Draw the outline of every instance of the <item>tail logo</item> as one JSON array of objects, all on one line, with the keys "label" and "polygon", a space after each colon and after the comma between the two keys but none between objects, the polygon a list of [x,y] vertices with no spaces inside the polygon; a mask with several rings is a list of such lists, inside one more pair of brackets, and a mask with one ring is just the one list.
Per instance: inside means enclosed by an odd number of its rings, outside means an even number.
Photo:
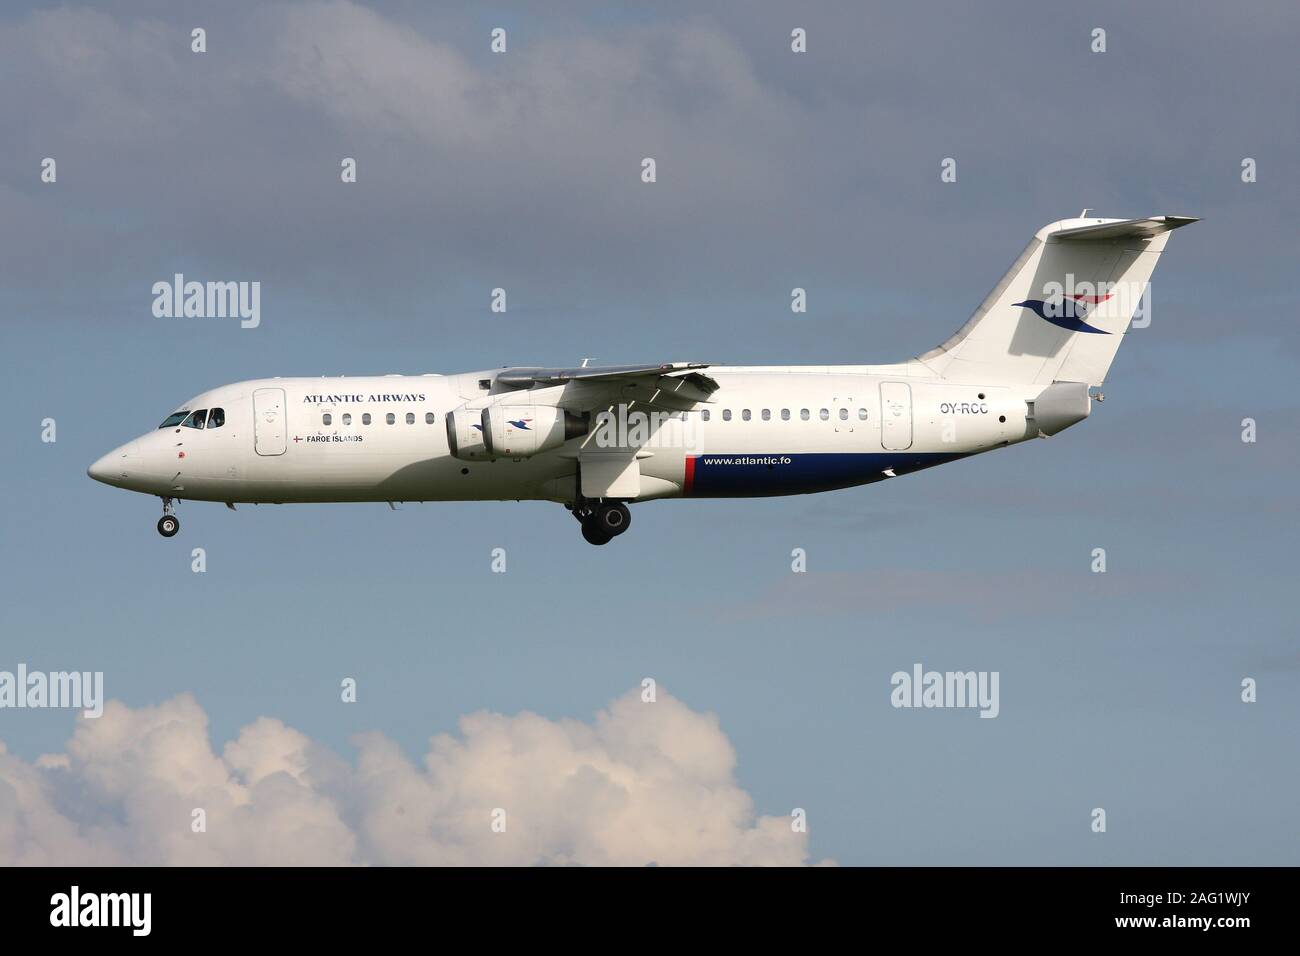
[{"label": "tail logo", "polygon": [[1049,301],[1031,299],[1013,304],[1014,307],[1028,308],[1045,321],[1069,331],[1098,334],[1111,334],[1104,330],[1093,326],[1084,321],[1091,307],[1111,298],[1111,294],[1103,295],[1085,295],[1071,294],[1065,296],[1055,297]]}]

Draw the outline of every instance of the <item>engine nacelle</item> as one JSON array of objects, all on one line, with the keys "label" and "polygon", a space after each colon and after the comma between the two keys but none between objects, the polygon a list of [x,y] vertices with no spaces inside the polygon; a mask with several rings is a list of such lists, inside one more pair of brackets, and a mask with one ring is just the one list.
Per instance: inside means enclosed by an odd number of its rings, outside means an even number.
[{"label": "engine nacelle", "polygon": [[486,446],[482,429],[481,410],[467,408],[462,406],[444,415],[449,449],[452,455],[463,460],[486,460],[492,457]]},{"label": "engine nacelle", "polygon": [[587,433],[587,423],[585,418],[553,406],[493,404],[483,409],[481,419],[483,440],[489,457],[524,458],[562,446],[566,441]]}]

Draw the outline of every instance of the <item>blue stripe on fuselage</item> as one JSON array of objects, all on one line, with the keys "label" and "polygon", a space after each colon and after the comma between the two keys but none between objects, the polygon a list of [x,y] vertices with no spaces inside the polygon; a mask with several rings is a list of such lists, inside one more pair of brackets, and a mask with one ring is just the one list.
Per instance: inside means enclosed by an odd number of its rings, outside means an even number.
[{"label": "blue stripe on fuselage", "polygon": [[811,493],[849,487],[882,479],[887,468],[900,475],[966,457],[965,453],[883,452],[876,453],[828,453],[707,455],[695,456],[692,480],[686,494],[693,496],[754,496]]}]

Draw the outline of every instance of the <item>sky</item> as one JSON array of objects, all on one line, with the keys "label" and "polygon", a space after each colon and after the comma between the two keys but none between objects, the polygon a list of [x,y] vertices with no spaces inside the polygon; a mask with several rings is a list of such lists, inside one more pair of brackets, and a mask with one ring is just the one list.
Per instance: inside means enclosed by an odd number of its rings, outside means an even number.
[{"label": "sky", "polygon": [[[1299,10],[1294,4],[1132,3],[697,4],[353,3],[144,3],[86,6],[6,4],[0,20],[0,341],[7,506],[0,514],[0,669],[103,671],[107,708],[96,720],[67,709],[0,709],[0,863],[1105,864],[1298,864],[1300,664],[1295,625],[1296,307]],[[205,388],[265,376],[454,372],[505,366],[696,361],[743,365],[901,362],[942,342],[966,319],[1039,227],[1089,207],[1099,217],[1202,216],[1173,235],[1152,282],[1152,324],[1129,335],[1090,419],[1063,434],[866,488],[786,499],[666,501],[634,506],[632,530],[605,549],[586,546],[569,514],[551,502],[241,507],[182,502],[178,537],[158,537],[159,502],[92,482],[85,467]],[[261,323],[153,317],[151,287],[179,272],[196,279],[261,282]],[[891,674],[923,668],[999,673],[1000,713],[892,707]],[[807,289],[808,313],[790,312],[792,288]],[[492,289],[507,289],[507,312],[490,311]],[[341,182],[342,159],[356,159],[357,182]],[[806,29],[807,53],[791,52],[793,29]],[[643,158],[656,159],[657,182],[641,182]]]}]

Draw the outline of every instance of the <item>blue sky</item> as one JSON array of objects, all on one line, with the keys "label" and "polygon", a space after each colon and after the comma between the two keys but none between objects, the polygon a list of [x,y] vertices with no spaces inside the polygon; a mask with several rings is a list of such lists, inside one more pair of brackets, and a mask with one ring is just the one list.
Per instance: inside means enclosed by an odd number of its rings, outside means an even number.
[{"label": "blue sky", "polygon": [[[418,762],[430,739],[477,710],[585,721],[650,676],[694,713],[713,712],[736,754],[735,781],[764,817],[808,809],[807,859],[854,864],[1294,864],[1300,669],[1295,627],[1296,324],[1296,8],[1257,4],[1249,17],[1214,4],[1104,4],[1067,12],[1025,3],[997,7],[722,4],[650,14],[569,3],[543,21],[526,5],[304,4],[222,9],[146,2],[118,15],[72,7],[9,9],[0,22],[0,208],[7,493],[0,668],[104,670],[108,695],[138,709],[192,693],[217,751],[260,716],[276,718],[349,761],[359,732],[379,731]],[[183,503],[178,538],[157,536],[158,502],[90,482],[84,468],[201,389],[268,375],[451,372],[504,365],[690,360],[753,364],[897,361],[924,352],[959,327],[1039,226],[1087,207],[1104,216],[1195,215],[1205,220],[1174,235],[1153,280],[1153,323],[1126,339],[1092,419],[1059,436],[868,488],[777,500],[658,502],[635,508],[632,532],[604,550],[585,546],[566,511],[546,503],[240,507]],[[889,675],[913,665],[1001,672],[1001,715],[892,709]],[[262,282],[262,324],[153,318],[150,286],[174,274]],[[0,711],[0,741],[23,762],[63,749],[75,726],[69,711]],[[487,31],[507,26],[511,52],[487,55]],[[188,52],[193,24],[207,24],[209,53]],[[338,183],[340,157],[358,158],[359,183]],[[789,313],[791,287],[808,288],[809,314]],[[788,52],[793,26],[809,30],[809,53]],[[659,182],[639,183],[641,157],[657,157]],[[339,703],[341,677],[358,679],[358,703]],[[39,183],[43,156],[58,159],[58,184]],[[1089,832],[1091,808],[1107,808],[1108,833]],[[495,286],[509,290],[507,314],[487,310]],[[1240,702],[1242,678],[1258,680],[1259,702]],[[808,574],[790,573],[794,547],[807,550]],[[489,573],[495,547],[507,549],[508,573]],[[943,158],[957,159],[957,183],[939,182]],[[1108,52],[1089,52],[1095,26],[1107,29]],[[58,442],[39,441],[44,417],[58,421]],[[207,550],[207,573],[190,572],[193,547]],[[1258,421],[1257,443],[1239,440],[1244,417]],[[1241,182],[1242,158],[1257,160],[1258,182]],[[1089,571],[1096,547],[1107,549],[1107,574]]]}]

